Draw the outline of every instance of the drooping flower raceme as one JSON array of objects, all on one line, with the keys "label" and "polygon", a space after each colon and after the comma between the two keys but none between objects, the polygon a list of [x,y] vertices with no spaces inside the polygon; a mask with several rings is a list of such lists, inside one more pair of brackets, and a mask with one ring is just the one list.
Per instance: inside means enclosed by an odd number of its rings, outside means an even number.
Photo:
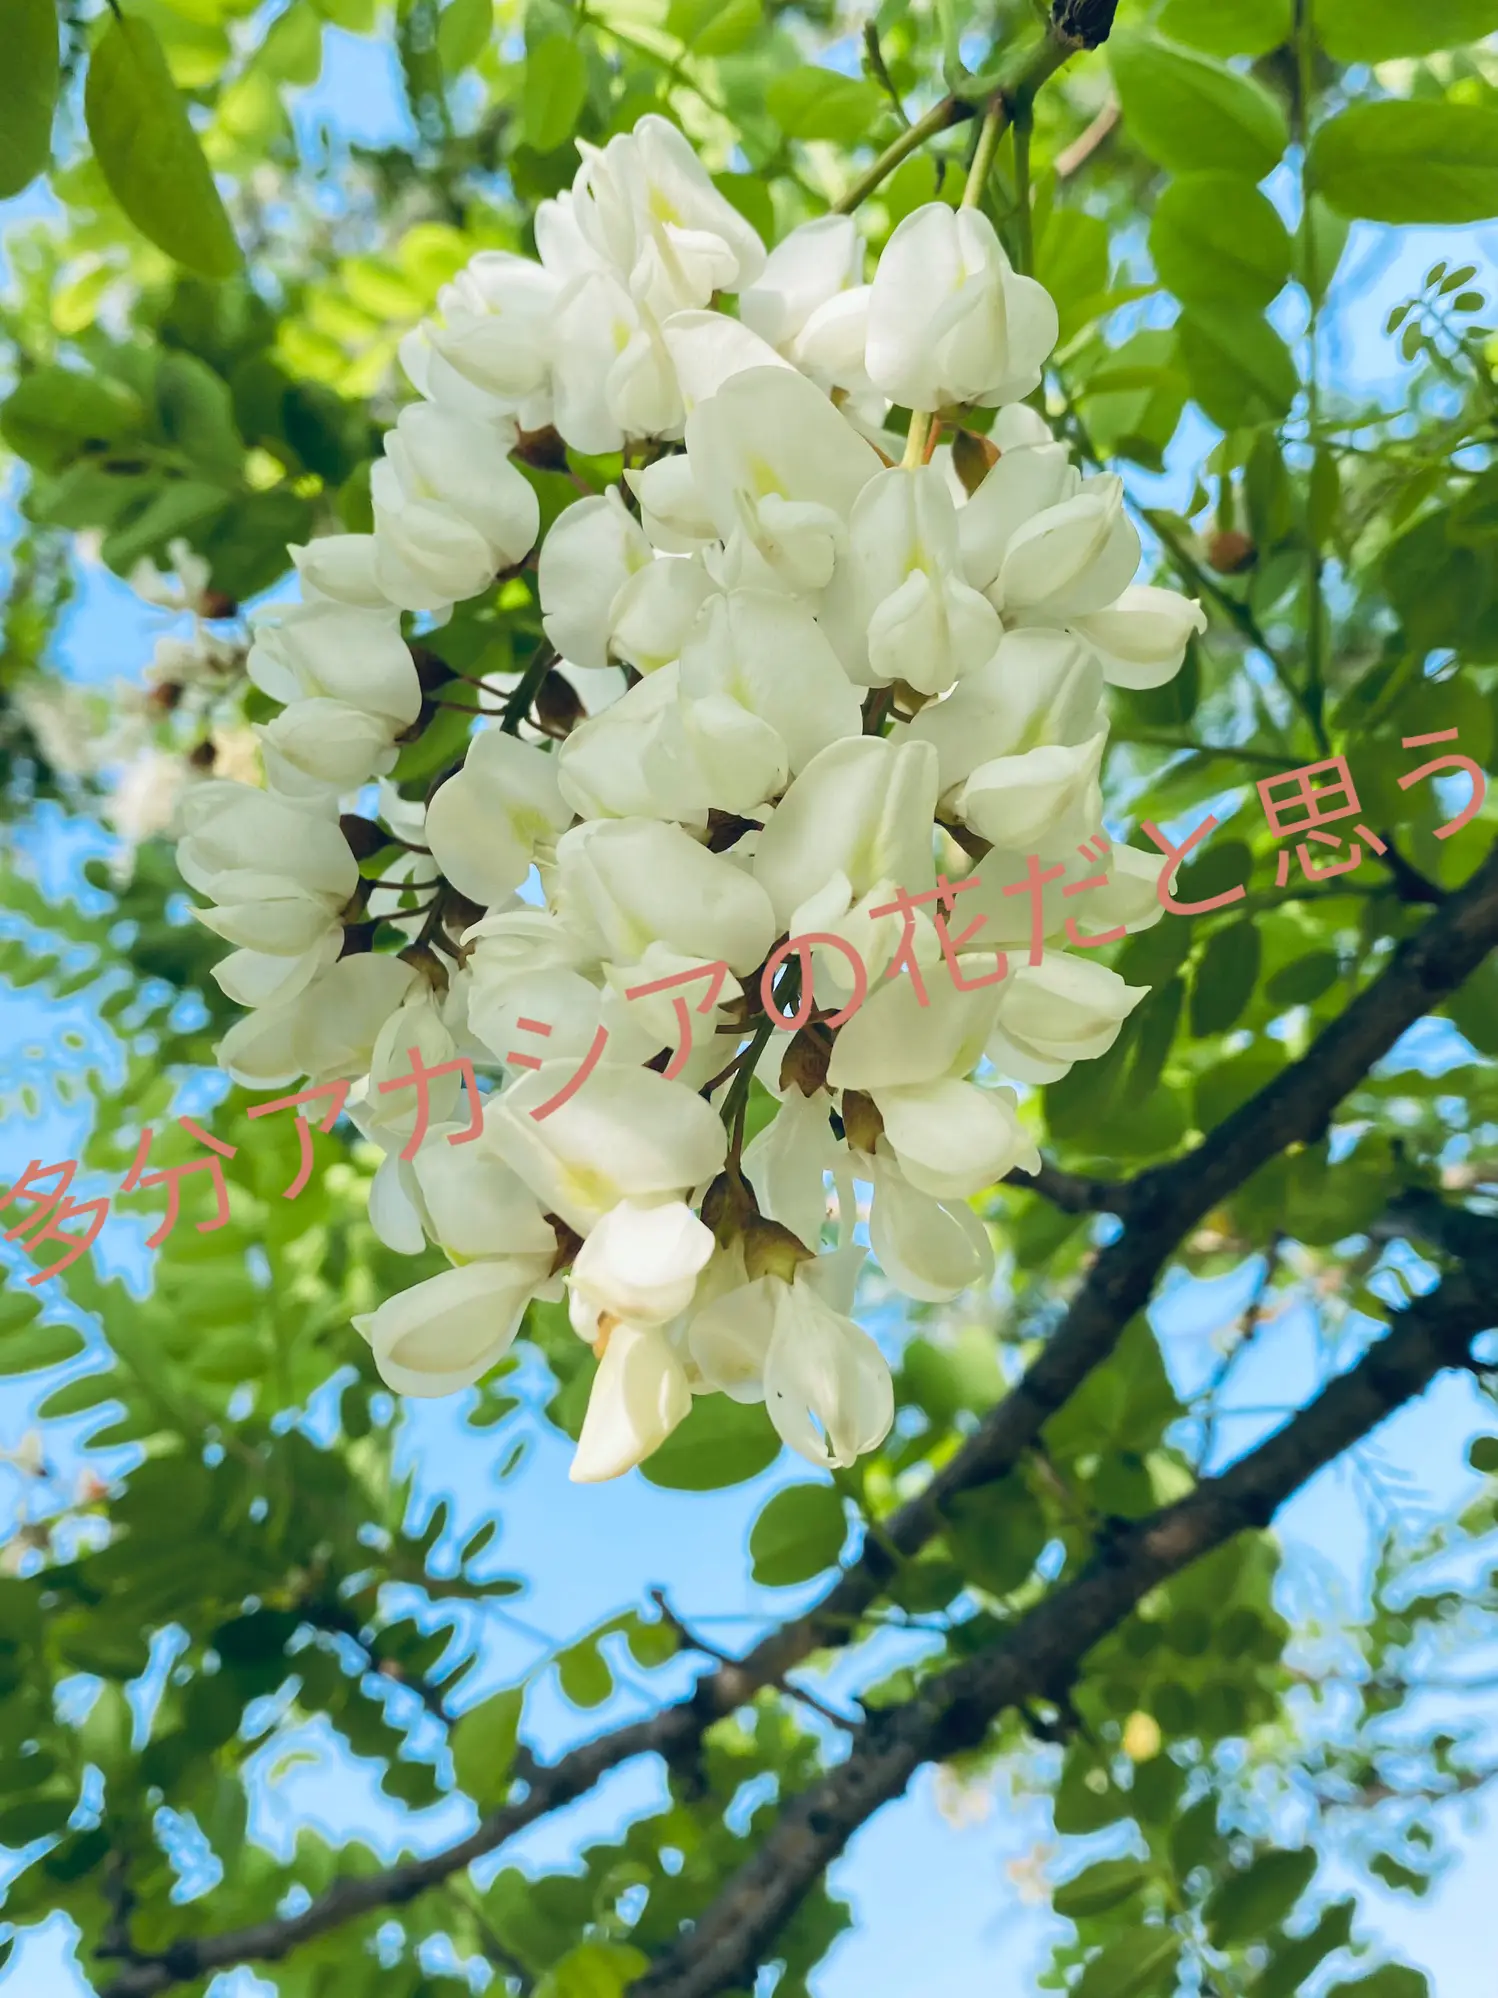
[{"label": "drooping flower raceme", "polygon": [[[573,1477],[607,1479],[644,1460],[709,1392],[763,1403],[784,1440],[819,1466],[845,1466],[880,1442],[894,1417],[889,1365],[854,1316],[859,1186],[872,1191],[868,1241],[892,1284],[934,1302],[991,1278],[995,1250],[971,1201],[997,1178],[1039,1165],[1027,1091],[1107,1052],[1143,995],[1093,954],[1093,943],[1158,920],[1154,865],[1101,827],[1108,687],[1154,688],[1176,673],[1203,618],[1195,604],[1136,579],[1142,548],[1116,477],[1084,478],[1030,407],[1058,329],[1047,293],[1014,269],[984,216],[932,202],[899,222],[873,269],[853,219],[809,220],[769,252],[672,126],[654,115],[585,156],[571,191],[540,205],[536,260],[485,250],[440,294],[438,315],[401,347],[414,388],[371,475],[374,529],[295,550],[302,597],[260,615],[248,672],[277,711],[259,730],[265,784],[198,783],[181,807],[179,866],[231,950],[216,975],[243,1013],[220,1046],[224,1069],[253,1089],[348,1083],[348,1113],[381,1154],[370,1218],[390,1247],[451,1264],[356,1320],[387,1383],[412,1396],[457,1392],[503,1358],[534,1299],[560,1309],[598,1361]],[[971,492],[939,445],[949,427],[981,433],[991,468]],[[884,429],[892,404],[916,412],[909,441]],[[404,1084],[414,1054],[428,1071],[424,1098]],[[563,462],[578,494],[555,512]],[[535,467],[549,467],[545,537]]]}]

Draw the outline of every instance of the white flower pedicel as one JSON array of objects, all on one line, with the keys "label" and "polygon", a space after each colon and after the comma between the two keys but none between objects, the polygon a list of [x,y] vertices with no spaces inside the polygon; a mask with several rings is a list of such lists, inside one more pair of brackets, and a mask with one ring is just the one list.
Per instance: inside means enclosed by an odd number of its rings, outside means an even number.
[{"label": "white flower pedicel", "polygon": [[[568,1298],[573,1327],[601,1359],[572,1476],[611,1478],[650,1454],[705,1392],[764,1402],[785,1441],[819,1465],[845,1465],[883,1439],[894,1415],[888,1366],[853,1318],[855,1180],[873,1188],[870,1240],[891,1282],[934,1302],[990,1277],[994,1256],[967,1200],[1010,1170],[1039,1164],[1012,1082],[1045,1083],[1106,1052],[1141,995],[1086,951],[1092,936],[1142,928],[1161,914],[1141,864],[1100,839],[1106,686],[1162,685],[1204,621],[1194,603],[1133,582],[1141,554],[1116,478],[1084,479],[1028,406],[1058,330],[1046,292],[1016,272],[981,214],[931,203],[899,223],[871,278],[854,221],[824,216],[767,253],[672,126],[654,115],[585,157],[571,192],[541,205],[537,262],[485,251],[440,297],[440,314],[402,352],[421,399],[402,413],[372,478],[375,530],[298,550],[303,600],[261,619],[249,671],[282,711],[261,731],[267,789],[207,783],[191,796],[179,859],[208,924],[235,947],[217,975],[246,1013],[220,1048],[228,1073],[257,1089],[349,1079],[355,1121],[386,1152],[370,1211],[393,1248],[440,1244],[455,1266],[357,1321],[387,1382],[406,1395],[446,1395],[475,1380],[508,1349],[532,1297]],[[559,747],[518,710],[472,735],[465,762],[419,807],[386,785],[360,854],[400,841],[406,856],[380,886],[361,886],[339,805],[387,772],[427,709],[401,613],[436,615],[533,566],[545,633],[587,710]],[[513,454],[547,426],[579,453],[624,452],[623,484],[567,507],[536,550],[540,508]],[[993,409],[991,468],[971,494],[934,438],[969,405]],[[410,1047],[446,1075],[420,1145],[412,1095],[391,1093]],[[382,915],[408,932],[403,956],[347,949],[346,926]],[[745,1147],[750,1080],[768,1090],[777,1114]],[[404,882],[427,900],[436,956],[391,889]],[[908,441],[882,429],[891,403],[915,409]],[[536,866],[543,905],[517,898]]]}]

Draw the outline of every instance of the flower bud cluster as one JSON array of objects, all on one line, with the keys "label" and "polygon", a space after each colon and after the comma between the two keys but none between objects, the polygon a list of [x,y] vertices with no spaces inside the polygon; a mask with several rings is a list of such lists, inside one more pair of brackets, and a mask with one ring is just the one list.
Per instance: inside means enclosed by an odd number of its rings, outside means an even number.
[{"label": "flower bud cluster", "polygon": [[[480,253],[402,354],[421,399],[402,412],[371,479],[375,530],[299,550],[302,600],[261,621],[249,671],[282,711],[261,731],[267,788],[205,783],[191,796],[179,860],[211,926],[236,947],[218,976],[247,1013],[221,1045],[225,1069],[252,1087],[352,1077],[355,1122],[386,1154],[371,1195],[373,1225],[398,1250],[438,1243],[454,1266],[357,1321],[387,1382],[406,1394],[443,1394],[474,1381],[506,1351],[532,1298],[560,1299],[600,1361],[572,1475],[607,1479],[648,1456],[707,1391],[765,1403],[784,1440],[818,1464],[845,1466],[884,1437],[894,1414],[888,1365],[853,1317],[858,1182],[874,1190],[868,1239],[888,1278],[915,1298],[942,1301],[990,1278],[994,1252],[969,1199],[1038,1156],[1017,1091],[1107,1052],[1141,994],[1087,952],[1091,937],[1157,921],[1154,867],[1100,839],[1106,686],[1155,687],[1175,674],[1202,619],[1194,603],[1134,582],[1142,553],[1116,477],[1084,478],[1028,405],[1058,332],[1053,302],[1012,267],[984,216],[933,202],[898,223],[869,282],[855,222],[831,215],[797,228],[769,254],[672,126],[654,116],[585,156],[574,186],[537,215],[538,260]],[[388,771],[426,709],[402,614],[443,612],[531,566],[545,633],[586,712],[556,745],[523,714],[481,729],[423,808],[385,782],[359,856],[385,841],[403,857],[377,888],[362,881],[339,806]],[[623,453],[618,483],[563,510],[536,551],[539,509],[514,453],[546,427],[577,454]],[[443,1076],[423,1138],[392,1079],[412,1048]],[[778,946],[803,936],[807,999],[790,979],[773,994],[801,1031],[762,1009],[762,972]],[[381,910],[409,939],[399,956],[357,947]],[[447,964],[432,957],[421,897],[448,922]],[[775,1112],[744,1144],[750,1089]],[[892,405],[915,410],[908,440],[883,428]],[[956,906],[936,901],[938,875],[963,874]],[[1029,958],[996,975],[997,954],[1027,942]],[[847,1005],[861,960],[868,997]]]}]

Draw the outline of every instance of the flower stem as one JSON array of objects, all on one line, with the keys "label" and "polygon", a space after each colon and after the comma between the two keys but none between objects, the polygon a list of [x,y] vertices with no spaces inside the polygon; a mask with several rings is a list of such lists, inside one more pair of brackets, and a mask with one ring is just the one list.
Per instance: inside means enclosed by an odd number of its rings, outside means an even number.
[{"label": "flower stem", "polygon": [[1008,109],[1002,97],[996,97],[987,109],[961,201],[962,208],[974,208],[979,206],[988,178],[999,139],[1008,121]]},{"label": "flower stem", "polygon": [[930,138],[973,115],[972,107],[949,95],[898,136],[833,206],[833,212],[847,214],[854,210],[911,154]]},{"label": "flower stem", "polygon": [[933,420],[933,412],[912,412],[901,468],[910,469],[923,465],[926,461],[926,450]]}]

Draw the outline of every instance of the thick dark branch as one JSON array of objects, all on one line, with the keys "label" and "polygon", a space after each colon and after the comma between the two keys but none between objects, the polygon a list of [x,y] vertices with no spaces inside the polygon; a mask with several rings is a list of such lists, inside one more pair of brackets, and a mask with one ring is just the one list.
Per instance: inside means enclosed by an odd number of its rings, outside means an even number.
[{"label": "thick dark branch", "polygon": [[1202,1482],[1189,1497],[1128,1528],[1101,1550],[1089,1568],[1020,1621],[1007,1640],[933,1679],[909,1704],[877,1716],[858,1732],[851,1756],[790,1803],[760,1851],[727,1884],[703,1917],[631,1988],[632,1998],[703,1998],[728,1989],[751,1988],[759,1964],[802,1898],[853,1835],[882,1805],[901,1794],[921,1764],[977,1746],[998,1714],[1031,1699],[1056,1697],[1074,1681],[1088,1653],[1156,1586],[1243,1531],[1267,1527],[1280,1506],[1315,1474],[1425,1388],[1442,1369],[1468,1364],[1472,1341],[1498,1314],[1498,1224],[1487,1223],[1487,1258],[1480,1278],[1458,1273],[1400,1315],[1391,1333],[1278,1433],[1220,1477]]},{"label": "thick dark branch", "polygon": [[1224,1197],[1288,1144],[1319,1136],[1337,1103],[1408,1028],[1458,988],[1498,942],[1498,854],[1497,849],[1464,888],[1452,894],[1416,937],[1403,944],[1388,967],[1316,1041],[1310,1051],[1208,1137],[1192,1155],[1109,1191],[1108,1207],[1126,1220],[1125,1234],[1101,1251],[1059,1326],[1025,1375],[925,1489],[882,1523],[880,1535],[814,1610],[771,1633],[742,1661],[706,1674],[686,1700],[575,1749],[550,1769],[526,1765],[527,1795],[490,1814],[467,1838],[439,1853],[360,1878],[339,1880],[298,1914],[215,1936],[187,1938],[162,1955],[131,1966],[106,1986],[101,1998],[145,1998],[239,1962],[280,1960],[305,1941],[374,1910],[399,1906],[498,1847],[526,1826],[590,1790],[610,1771],[639,1754],[679,1755],[712,1724],[823,1647],[845,1643],[894,1571],[887,1547],[912,1555],[941,1529],[943,1506],[956,1492],[1003,1477],[1094,1367],[1107,1358],[1129,1320],[1147,1302],[1162,1266],[1182,1236]]}]

